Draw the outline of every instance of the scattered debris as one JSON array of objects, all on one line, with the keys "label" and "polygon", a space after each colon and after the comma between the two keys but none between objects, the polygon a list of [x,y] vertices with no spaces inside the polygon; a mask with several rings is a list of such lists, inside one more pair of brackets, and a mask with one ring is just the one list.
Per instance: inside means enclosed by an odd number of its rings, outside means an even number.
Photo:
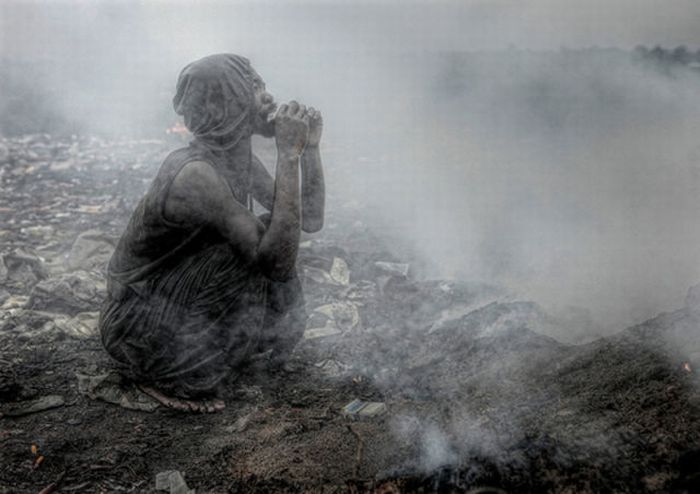
[{"label": "scattered debris", "polygon": [[409,265],[410,264],[379,261],[374,263],[375,267],[388,274],[405,277],[408,275],[409,269]]},{"label": "scattered debris", "polygon": [[87,396],[92,399],[98,399],[110,403],[115,404],[127,409],[151,412],[157,409],[160,405],[156,400],[136,388],[133,384],[125,382],[124,378],[116,372],[109,372],[93,376],[77,373],[79,392]]},{"label": "scattered debris", "polygon": [[115,246],[114,240],[102,231],[93,229],[84,232],[78,235],[66,257],[66,270],[73,271],[79,270],[104,272],[107,264],[114,250]]},{"label": "scattered debris", "polygon": [[170,470],[161,472],[156,475],[156,484],[155,489],[161,491],[166,491],[170,494],[195,494],[195,489],[189,489],[180,471]]},{"label": "scattered debris", "polygon": [[100,307],[106,294],[106,287],[104,279],[96,274],[84,271],[76,271],[42,281],[35,286],[31,293],[28,305],[31,309],[63,312],[73,315],[81,312],[94,311]]},{"label": "scattered debris", "polygon": [[338,257],[335,257],[332,262],[332,265],[329,274],[333,281],[342,286],[347,286],[350,281],[350,274],[348,266],[346,262],[342,259]]},{"label": "scattered debris", "polygon": [[321,372],[324,376],[332,379],[341,377],[348,373],[348,366],[334,359],[326,359],[315,364],[315,365]]},{"label": "scattered debris", "polygon": [[97,330],[99,318],[99,312],[83,312],[76,314],[73,318],[61,317],[57,317],[54,321],[57,328],[69,336],[77,338],[88,338],[97,334]]},{"label": "scattered debris", "polygon": [[16,417],[44,411],[63,406],[65,402],[63,397],[59,395],[48,395],[37,399],[13,403],[8,404],[2,411],[3,416]]},{"label": "scattered debris", "polygon": [[38,493],[41,494],[50,494],[56,491],[59,487],[61,483],[66,475],[67,471],[65,469],[58,477],[55,481],[48,485]]},{"label": "scattered debris", "polygon": [[343,407],[342,412],[344,416],[351,418],[369,418],[379,416],[387,412],[387,408],[384,402],[366,402],[356,399]]},{"label": "scattered debris", "polygon": [[332,336],[335,336],[341,334],[341,331],[337,328],[333,326],[326,326],[328,327],[306,329],[303,335],[304,339],[310,340]]},{"label": "scattered debris", "polygon": [[29,296],[16,295],[12,295],[5,299],[5,300],[0,308],[1,309],[6,311],[12,309],[19,309],[25,307],[29,300]]},{"label": "scattered debris", "polygon": [[8,284],[26,289],[31,287],[40,281],[48,277],[48,272],[42,258],[24,250],[18,248],[12,252],[4,255],[1,261],[5,268],[5,279]]},{"label": "scattered debris", "polygon": [[341,333],[357,326],[360,319],[359,313],[355,304],[348,302],[337,302],[323,305],[314,309],[309,316],[307,323],[307,328],[303,335],[306,340],[313,339],[341,334]]}]

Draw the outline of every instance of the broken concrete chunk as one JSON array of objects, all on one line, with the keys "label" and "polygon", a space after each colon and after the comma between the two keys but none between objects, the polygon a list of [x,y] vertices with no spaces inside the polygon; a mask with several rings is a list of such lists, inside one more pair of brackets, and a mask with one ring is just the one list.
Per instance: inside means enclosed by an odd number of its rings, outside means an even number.
[{"label": "broken concrete chunk", "polygon": [[122,408],[141,411],[152,412],[160,406],[156,400],[137,389],[134,385],[125,382],[121,375],[115,372],[108,372],[103,374],[93,375],[89,375],[77,373],[79,392],[87,396],[92,399],[98,399],[103,401],[121,406]]},{"label": "broken concrete chunk", "polygon": [[348,266],[346,262],[342,258],[336,257],[332,260],[332,265],[329,274],[333,281],[339,285],[344,286],[348,286],[350,279],[350,274]]},{"label": "broken concrete chunk", "polygon": [[409,269],[409,264],[401,263],[386,262],[382,261],[378,261],[374,263],[375,267],[384,272],[393,275],[407,277]]},{"label": "broken concrete chunk", "polygon": [[365,402],[359,399],[355,399],[344,407],[342,411],[343,415],[350,418],[369,418],[378,416],[386,413],[387,409],[385,403],[381,402]]},{"label": "broken concrete chunk", "polygon": [[195,494],[195,490],[189,489],[180,471],[170,470],[161,472],[156,475],[156,484],[155,489],[157,490],[169,492],[169,494]]},{"label": "broken concrete chunk", "polygon": [[21,416],[39,412],[63,406],[65,402],[62,396],[56,395],[48,395],[35,400],[19,402],[11,404],[2,410],[2,414],[6,416]]}]

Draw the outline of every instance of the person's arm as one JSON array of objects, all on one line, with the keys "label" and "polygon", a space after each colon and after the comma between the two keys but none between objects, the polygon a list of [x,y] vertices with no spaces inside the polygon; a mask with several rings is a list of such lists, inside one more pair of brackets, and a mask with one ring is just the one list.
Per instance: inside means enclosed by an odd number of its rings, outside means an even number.
[{"label": "person's arm", "polygon": [[313,233],[322,229],[324,220],[325,198],[325,187],[322,164],[319,147],[323,126],[323,120],[320,112],[309,108],[309,138],[305,149],[301,157],[302,187],[302,230],[308,233]]},{"label": "person's arm", "polygon": [[283,104],[276,118],[278,157],[273,203],[270,224],[267,230],[254,215],[236,201],[227,185],[219,177],[217,172],[206,162],[193,162],[184,166],[171,185],[164,214],[174,221],[185,224],[208,224],[218,231],[242,257],[257,264],[265,275],[274,280],[286,280],[291,276],[296,260],[300,231],[299,158],[305,146],[308,133],[308,118],[304,107],[293,102],[288,106]]},{"label": "person's arm", "polygon": [[[302,223],[301,228],[304,232],[313,233],[320,231],[323,227],[325,203],[325,187],[322,164],[319,147],[323,126],[321,113],[310,108],[308,112],[309,116],[309,135],[307,144],[301,157],[301,169],[302,177],[301,196],[302,212],[301,219]],[[267,210],[271,210],[274,198],[274,188],[275,182],[261,161],[254,154],[251,165],[252,181],[252,193],[255,200]]]},{"label": "person's arm", "polygon": [[275,184],[273,178],[267,170],[263,163],[253,154],[251,163],[252,187],[251,193],[254,199],[264,208],[270,212],[272,209],[274,198],[274,188]]}]

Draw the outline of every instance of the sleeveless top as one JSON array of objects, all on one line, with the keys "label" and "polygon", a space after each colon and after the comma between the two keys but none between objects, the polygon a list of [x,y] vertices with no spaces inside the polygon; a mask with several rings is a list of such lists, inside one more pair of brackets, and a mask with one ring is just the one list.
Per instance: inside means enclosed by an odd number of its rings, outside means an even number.
[{"label": "sleeveless top", "polygon": [[220,236],[205,226],[194,227],[181,225],[168,220],[164,214],[166,200],[170,186],[177,175],[185,165],[193,161],[204,161],[211,165],[217,172],[222,180],[228,184],[236,200],[250,209],[249,187],[242,187],[229,178],[225,163],[207,149],[193,141],[189,146],[172,152],[164,161],[150,187],[135,209],[126,228],[119,241],[108,266],[107,286],[110,297],[120,299],[124,296],[127,287],[139,294],[147,281],[183,257],[201,250],[204,246],[223,241]]}]

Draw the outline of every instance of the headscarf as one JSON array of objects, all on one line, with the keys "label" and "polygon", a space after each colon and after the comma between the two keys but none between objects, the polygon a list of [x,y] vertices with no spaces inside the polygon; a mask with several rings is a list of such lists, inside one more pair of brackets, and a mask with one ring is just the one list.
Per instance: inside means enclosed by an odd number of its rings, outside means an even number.
[{"label": "headscarf", "polygon": [[173,106],[176,113],[183,116],[185,125],[200,142],[210,149],[216,151],[224,151],[232,148],[245,136],[249,136],[252,132],[255,104],[254,85],[260,82],[260,78],[252,68],[248,59],[232,54],[218,54],[206,57],[191,63],[182,70],[178,79],[176,93],[173,99]]}]

